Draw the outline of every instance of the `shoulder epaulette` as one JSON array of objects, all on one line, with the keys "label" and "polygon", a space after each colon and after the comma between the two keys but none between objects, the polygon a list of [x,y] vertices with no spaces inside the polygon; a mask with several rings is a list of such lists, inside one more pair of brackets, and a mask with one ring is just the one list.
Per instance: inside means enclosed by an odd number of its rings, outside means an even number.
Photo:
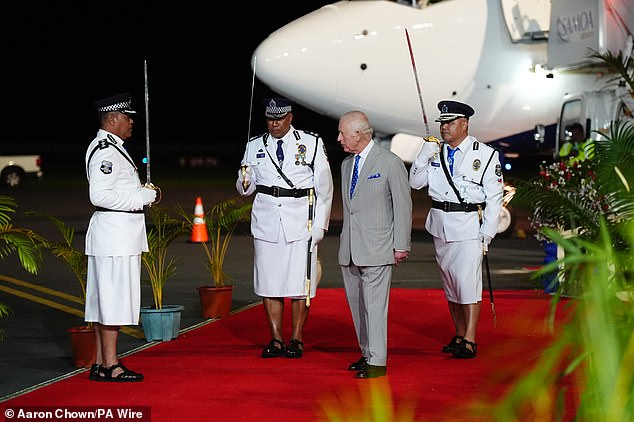
[{"label": "shoulder epaulette", "polygon": [[99,140],[97,145],[98,149],[103,149],[108,148],[111,144],[112,143],[108,141],[109,140],[104,138],[104,139]]},{"label": "shoulder epaulette", "polygon": [[263,137],[265,135],[264,133],[262,134],[256,135],[252,137],[247,141],[250,142],[256,139]]},{"label": "shoulder epaulette", "polygon": [[102,150],[108,148],[109,146],[113,146],[132,166],[136,170],[137,168],[133,161],[118,147],[115,139],[111,134],[107,135],[107,139],[103,139],[99,140],[97,145],[93,149],[90,154],[86,162],[86,167],[87,171],[90,162],[93,156],[97,150]]},{"label": "shoulder epaulette", "polygon": [[316,138],[319,138],[320,136],[320,135],[314,132],[309,131],[305,130],[303,130],[303,132]]}]

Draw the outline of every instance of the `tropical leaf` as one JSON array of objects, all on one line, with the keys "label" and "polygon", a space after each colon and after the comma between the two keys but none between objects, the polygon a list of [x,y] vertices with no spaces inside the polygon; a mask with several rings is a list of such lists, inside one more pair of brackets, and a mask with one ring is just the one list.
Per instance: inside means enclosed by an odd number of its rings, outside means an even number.
[{"label": "tropical leaf", "polygon": [[634,45],[628,54],[624,54],[622,50],[615,54],[609,50],[602,52],[594,49],[590,49],[588,57],[595,60],[596,63],[606,66],[610,73],[606,80],[606,87],[620,86],[622,80],[629,88],[630,93],[634,93]]},{"label": "tropical leaf", "polygon": [[148,275],[148,281],[151,287],[153,295],[154,305],[155,309],[162,309],[163,303],[163,289],[168,280],[176,274],[177,266],[178,262],[176,257],[168,258],[168,249],[171,243],[177,238],[185,233],[188,227],[186,223],[181,220],[173,218],[168,214],[167,210],[157,205],[155,205],[149,208],[149,216],[152,224],[147,232],[148,248],[148,252],[142,253],[142,263]]},{"label": "tropical leaf", "polygon": [[53,256],[61,260],[74,276],[80,286],[82,294],[81,297],[85,303],[86,289],[86,282],[88,258],[83,250],[78,249],[74,244],[75,229],[67,224],[59,218],[45,213],[35,211],[31,211],[26,214],[33,216],[42,217],[50,221],[56,228],[62,239],[54,241],[46,239],[43,244],[44,248]]},{"label": "tropical leaf", "polygon": [[[207,266],[215,287],[223,287],[230,277],[223,270],[226,253],[234,232],[240,223],[249,222],[252,204],[249,202],[243,202],[241,199],[231,198],[212,206],[205,214],[205,223],[210,235],[210,242],[201,242],[207,259]],[[185,219],[190,229],[193,227],[195,216],[185,212],[180,205],[177,212]]]},{"label": "tropical leaf", "polygon": [[40,248],[45,241],[42,236],[30,229],[14,227],[11,223],[12,216],[17,208],[17,204],[14,198],[0,195],[0,260],[16,252],[23,268],[30,273],[38,274],[42,259]]}]

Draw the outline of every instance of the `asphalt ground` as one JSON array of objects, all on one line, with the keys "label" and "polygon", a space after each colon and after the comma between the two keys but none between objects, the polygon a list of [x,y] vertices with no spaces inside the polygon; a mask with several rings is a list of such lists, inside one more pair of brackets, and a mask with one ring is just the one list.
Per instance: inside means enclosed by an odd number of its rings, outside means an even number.
[{"label": "asphalt ground", "polygon": [[[6,303],[13,310],[10,317],[0,319],[0,327],[6,334],[0,344],[0,402],[82,370],[74,367],[68,328],[82,324],[83,305],[76,300],[81,294],[79,284],[59,260],[46,255],[39,275],[31,275],[21,268],[16,255],[10,255],[0,262],[0,302]],[[13,226],[31,228],[39,233],[53,237],[57,231],[48,220],[27,216],[26,211],[34,210],[58,217],[75,229],[76,246],[82,249],[85,232],[92,210],[87,194],[87,184],[82,173],[74,177],[49,172],[42,181],[30,181],[17,190],[0,190],[0,194],[16,197],[19,208],[13,220]],[[532,271],[542,265],[544,255],[543,248],[531,235],[526,211],[515,210],[517,219],[514,232],[510,237],[493,239],[488,255],[493,291],[507,289],[543,289],[541,281],[532,277]],[[197,286],[210,283],[202,246],[186,237],[175,240],[170,249],[170,254],[178,259],[177,273],[164,287],[164,304],[184,305],[180,330],[186,330],[207,322],[200,314]],[[166,177],[152,180],[164,191],[161,205],[169,208],[178,206],[193,211],[197,197],[202,197],[204,209],[222,200],[237,196],[234,186],[234,171],[203,168],[193,171],[181,171]],[[441,288],[440,281],[434,258],[432,239],[424,229],[424,222],[430,202],[424,190],[412,192],[414,211],[411,254],[408,261],[394,269],[392,286],[400,288]],[[248,225],[237,228],[227,253],[225,270],[231,277],[234,286],[232,312],[259,304],[261,299],[254,295],[252,283],[253,247]],[[341,227],[341,199],[337,177],[330,229],[320,246],[318,255],[323,269],[319,288],[343,287],[337,260],[338,238]],[[118,348],[120,355],[153,345],[143,338],[142,327],[138,326],[121,333]],[[150,287],[144,284],[142,288],[142,306],[153,303]],[[485,291],[484,295],[487,302],[489,293]]]}]

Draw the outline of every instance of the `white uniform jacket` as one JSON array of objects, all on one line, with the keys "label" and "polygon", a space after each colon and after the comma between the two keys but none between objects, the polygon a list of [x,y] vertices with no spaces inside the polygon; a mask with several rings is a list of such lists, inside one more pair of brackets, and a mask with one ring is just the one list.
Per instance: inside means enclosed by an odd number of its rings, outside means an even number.
[{"label": "white uniform jacket", "polygon": [[[257,185],[270,187],[275,186],[286,189],[299,189],[314,188],[313,220],[312,226],[328,231],[333,193],[333,180],[323,140],[316,134],[301,130],[297,130],[291,125],[289,132],[282,138],[284,142],[284,159],[281,170],[294,186],[289,185],[279,173],[276,168],[277,161],[276,152],[278,140],[271,137],[269,133],[254,137],[247,144],[241,165],[249,165],[251,172],[251,182],[245,192],[239,179],[236,183],[236,188],[243,197],[255,193]],[[309,239],[309,234],[307,229],[309,206],[308,197],[275,197],[258,191],[253,202],[251,217],[251,231],[254,238],[271,242],[278,242],[278,232],[281,226],[287,242]],[[276,222],[281,221],[281,225]]]},{"label": "white uniform jacket", "polygon": [[[446,241],[454,241],[478,239],[479,231],[493,238],[497,234],[498,221],[502,206],[503,186],[503,178],[498,151],[477,141],[475,137],[469,136],[458,145],[459,150],[454,158],[453,182],[465,203],[486,203],[483,215],[483,221],[480,227],[477,211],[468,212],[460,211],[448,212],[431,207],[426,220],[426,229],[431,234]],[[460,203],[448,180],[442,166],[440,153],[430,157],[423,152],[426,146],[424,146],[410,169],[410,186],[416,190],[428,185],[428,193],[433,201]],[[441,144],[445,160],[447,159],[447,144]]]},{"label": "white uniform jacket", "polygon": [[[89,184],[89,194],[91,203],[96,206],[113,211],[95,211],[91,217],[86,236],[85,254],[95,256],[121,256],[138,255],[148,250],[142,192],[142,187],[137,170],[131,158],[123,147],[123,140],[101,128],[88,148],[86,155],[86,171]],[[132,214],[128,211],[138,211]]]}]

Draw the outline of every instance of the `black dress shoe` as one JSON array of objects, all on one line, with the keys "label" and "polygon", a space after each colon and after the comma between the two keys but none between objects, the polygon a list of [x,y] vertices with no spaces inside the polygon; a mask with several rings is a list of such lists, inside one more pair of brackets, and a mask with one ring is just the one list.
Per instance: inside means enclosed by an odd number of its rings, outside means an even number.
[{"label": "black dress shoe", "polygon": [[[453,352],[453,356],[457,358],[468,359],[476,357],[477,353],[477,344],[473,342],[463,339],[461,343],[458,344],[456,348]],[[470,348],[467,347],[469,344]]]},{"label": "black dress shoe", "polygon": [[[286,348],[283,342],[277,339],[272,339],[269,343],[263,350],[261,355],[263,358],[267,358],[280,357],[285,355]],[[279,347],[275,345],[278,343]]]},{"label": "black dress shoe", "polygon": [[377,366],[368,364],[365,369],[361,370],[356,374],[356,378],[375,378],[387,375],[386,374],[386,366]]},{"label": "black dress shoe", "polygon": [[287,358],[301,358],[303,354],[303,342],[299,340],[295,339],[292,339],[289,344],[287,348],[285,353]]},{"label": "black dress shoe", "polygon": [[443,346],[442,352],[445,353],[453,353],[456,348],[457,348],[464,337],[463,336],[459,336],[455,335],[447,345]]},{"label": "black dress shoe", "polygon": [[348,370],[353,371],[360,371],[366,368],[368,364],[367,363],[367,358],[362,356],[360,359],[355,362],[351,363],[348,368]]}]

